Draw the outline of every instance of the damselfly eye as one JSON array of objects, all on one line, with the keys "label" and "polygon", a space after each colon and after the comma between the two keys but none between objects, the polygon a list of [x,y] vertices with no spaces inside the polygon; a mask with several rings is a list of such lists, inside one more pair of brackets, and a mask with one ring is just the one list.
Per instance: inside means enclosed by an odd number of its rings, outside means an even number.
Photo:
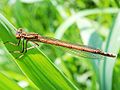
[{"label": "damselfly eye", "polygon": [[20,35],[21,33],[22,32],[18,31],[17,30],[16,35]]},{"label": "damselfly eye", "polygon": [[16,34],[20,34],[22,32],[17,31],[19,32],[16,32]]},{"label": "damselfly eye", "polygon": [[16,37],[17,39],[21,38],[22,30],[22,28],[19,28],[16,33]]},{"label": "damselfly eye", "polygon": [[16,34],[21,34],[23,30],[21,29],[23,28],[20,28],[18,29]]}]

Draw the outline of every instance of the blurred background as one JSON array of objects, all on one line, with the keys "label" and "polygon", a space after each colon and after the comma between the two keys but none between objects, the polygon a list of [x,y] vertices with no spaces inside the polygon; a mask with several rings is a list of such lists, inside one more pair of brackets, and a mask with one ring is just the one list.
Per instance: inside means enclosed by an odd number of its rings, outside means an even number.
[{"label": "blurred background", "polygon": [[[92,47],[101,49],[105,51],[106,44],[105,44],[110,37],[114,31],[114,26],[119,27],[120,24],[116,24],[116,18],[120,17],[120,16],[118,16],[120,4],[119,0],[105,0],[107,1],[101,0],[0,0],[0,13],[10,21],[16,28],[20,28],[21,27],[25,29],[25,31],[30,32],[35,32],[40,34],[41,35],[66,41],[78,44],[92,46]],[[120,88],[120,76],[119,78],[120,72],[120,63],[119,58],[120,60],[119,53],[116,62],[115,60],[110,62],[111,63],[110,65],[108,61],[109,66],[106,68],[105,66],[107,62],[105,62],[102,60],[92,60],[88,58],[79,57],[73,54],[68,54],[69,51],[62,48],[57,47],[41,43],[39,47],[42,51],[71,81],[81,90],[98,90],[102,88],[107,80],[106,78],[106,81],[101,79],[102,76],[104,80],[104,73],[107,73],[108,76],[111,75],[110,82],[107,83],[112,90],[119,90]],[[14,81],[21,87],[25,90],[35,90],[34,86],[26,77],[21,71],[20,69],[15,62],[13,62],[11,54],[9,53],[5,47],[2,42],[2,40],[0,40],[0,72],[4,73],[6,76]],[[111,53],[114,53],[114,49],[115,47],[113,45],[113,49]],[[104,72],[102,71],[107,70]],[[116,38],[118,37],[113,37]]]}]

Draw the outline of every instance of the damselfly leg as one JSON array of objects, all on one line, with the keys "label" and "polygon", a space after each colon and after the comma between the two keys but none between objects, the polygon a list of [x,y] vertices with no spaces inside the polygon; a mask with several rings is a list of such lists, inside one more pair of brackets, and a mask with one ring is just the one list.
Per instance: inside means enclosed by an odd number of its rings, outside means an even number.
[{"label": "damselfly leg", "polygon": [[[38,46],[40,45],[33,41],[29,41],[36,45],[36,46],[34,46],[28,47],[28,41],[30,40],[23,39],[22,42],[22,51],[17,50],[15,51],[9,51],[10,53],[21,54],[18,58],[20,58],[18,59],[22,58],[27,51],[32,49],[36,47],[37,45]],[[12,42],[6,41],[8,42],[3,43],[6,44],[7,44],[7,43],[14,46],[19,46],[21,41],[21,40],[20,38],[17,44],[16,44]]]},{"label": "damselfly leg", "polygon": [[3,44],[10,44],[14,46],[19,46],[21,41],[21,39],[19,39],[18,43],[14,43],[9,41],[7,41]]},{"label": "damselfly leg", "polygon": [[[24,47],[24,43],[25,39],[23,39],[22,44],[22,49],[21,53],[23,53],[25,48]],[[26,44],[27,44],[27,43],[26,42]]]},{"label": "damselfly leg", "polygon": [[24,50],[25,54],[27,51],[32,49],[36,47],[37,46],[40,46],[39,45],[39,44],[33,41],[29,41],[31,42],[36,45],[36,46],[35,46],[28,47],[28,41],[30,40],[26,40],[25,51]]}]

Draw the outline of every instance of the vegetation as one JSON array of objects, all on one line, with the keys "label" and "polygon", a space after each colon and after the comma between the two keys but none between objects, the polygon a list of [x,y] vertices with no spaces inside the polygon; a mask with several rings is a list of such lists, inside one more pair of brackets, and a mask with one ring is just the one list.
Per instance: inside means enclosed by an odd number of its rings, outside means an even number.
[{"label": "vegetation", "polygon": [[[120,8],[119,10],[120,5],[118,0],[106,0],[105,2],[101,0],[65,0],[67,1],[61,0],[1,0],[0,3],[0,89],[3,90],[52,90],[95,90],[119,90],[120,88],[119,83],[120,85],[120,80],[119,76],[120,72],[119,68],[120,66],[119,58],[120,36]],[[79,57],[73,54],[70,54],[71,51],[64,48],[60,48],[52,45],[48,45],[43,43],[39,43],[39,47],[30,50],[21,58],[17,58],[22,54],[18,53],[14,53],[11,51],[21,50],[22,45],[19,47],[8,44],[9,43],[3,44],[8,41],[16,43],[18,42],[15,37],[15,33],[18,28],[23,28],[27,32],[34,32],[39,34],[45,36],[62,40],[69,42],[76,43],[83,45],[84,44],[96,48],[98,48],[104,51],[116,54],[118,58],[106,58],[94,59]],[[29,43],[29,47],[33,45],[32,43]],[[81,52],[77,55],[81,56]]]}]

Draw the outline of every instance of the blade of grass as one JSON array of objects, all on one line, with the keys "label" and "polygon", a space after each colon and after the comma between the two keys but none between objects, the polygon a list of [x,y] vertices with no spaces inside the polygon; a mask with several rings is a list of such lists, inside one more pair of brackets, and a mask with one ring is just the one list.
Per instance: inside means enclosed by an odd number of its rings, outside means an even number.
[{"label": "blade of grass", "polygon": [[[58,89],[67,90],[65,89],[73,90],[77,90],[77,87],[71,82],[67,79],[63,73],[59,71],[55,65],[37,48],[35,49],[33,49],[27,52],[28,53],[23,56],[23,57],[18,60],[14,59],[14,60],[18,65],[26,76],[31,80],[32,80],[35,85],[39,88],[44,90],[48,90],[52,89],[50,90]],[[1,15],[2,18],[0,18],[0,22],[2,22],[2,24],[0,24],[1,31],[0,36],[2,37],[0,37],[3,41],[4,42],[8,40],[9,38],[9,41],[16,42],[15,36],[12,32],[14,31],[14,28],[9,27],[10,25],[6,23],[7,20]],[[10,46],[12,45],[6,45],[6,49],[7,47],[8,51],[15,50],[20,50],[20,47]],[[14,57],[16,58],[18,54],[11,53],[13,56]]]},{"label": "blade of grass", "polygon": [[[101,49],[103,43],[101,37],[95,32],[93,32],[90,37],[89,40],[89,44],[87,45],[93,46],[93,47]],[[102,60],[99,59],[97,60],[91,60],[91,61],[93,68],[94,72],[95,70],[95,76],[97,77],[93,77],[98,81],[95,82],[98,82],[100,85],[100,77],[99,79],[100,75],[99,71],[100,65],[100,61]],[[93,85],[96,85],[97,88],[97,84],[96,83]]]},{"label": "blade of grass", "polygon": [[[113,27],[112,27],[110,32],[109,35],[108,39],[105,45],[106,45],[105,50],[107,52],[111,52],[117,55],[120,47],[120,29],[119,31],[120,27],[120,12],[117,16],[117,17],[113,23]],[[117,58],[105,58],[104,60],[102,69],[101,74],[102,74],[101,79],[101,90],[111,90],[112,86],[112,75],[115,62],[115,59]]]},{"label": "blade of grass", "polygon": [[[16,83],[15,82],[11,80],[3,74],[0,72],[0,89],[3,90],[15,90],[13,89],[19,90],[23,90],[20,86],[16,85],[18,84]],[[7,83],[7,84],[6,85],[6,83]]]}]

